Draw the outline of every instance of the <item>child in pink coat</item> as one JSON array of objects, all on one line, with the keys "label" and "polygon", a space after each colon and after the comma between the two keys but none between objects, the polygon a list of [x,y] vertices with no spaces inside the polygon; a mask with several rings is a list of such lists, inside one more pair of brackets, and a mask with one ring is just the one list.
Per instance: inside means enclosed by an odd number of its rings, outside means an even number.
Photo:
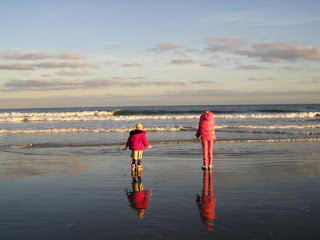
[{"label": "child in pink coat", "polygon": [[[151,148],[151,145],[150,145],[146,136],[147,131],[141,130],[143,129],[143,125],[141,123],[137,123],[135,129],[131,131],[125,147],[123,150],[125,150],[129,147],[130,150],[132,150],[131,156],[132,158],[132,163],[131,167],[133,172],[135,169],[135,167],[137,167],[137,171],[141,171],[143,170],[141,162],[142,160],[142,154],[145,149],[146,151],[146,147]],[[137,160],[138,164],[136,166],[136,162]]]},{"label": "child in pink coat", "polygon": [[[208,110],[205,110],[203,114],[201,115],[198,128],[197,131],[196,136],[198,139],[201,135],[201,139],[203,148],[203,167],[201,167],[205,170],[209,168],[210,170],[212,169],[213,153],[213,143],[215,139],[216,141],[215,128],[215,123],[214,114]],[[209,163],[208,160],[208,155],[209,157]]]}]

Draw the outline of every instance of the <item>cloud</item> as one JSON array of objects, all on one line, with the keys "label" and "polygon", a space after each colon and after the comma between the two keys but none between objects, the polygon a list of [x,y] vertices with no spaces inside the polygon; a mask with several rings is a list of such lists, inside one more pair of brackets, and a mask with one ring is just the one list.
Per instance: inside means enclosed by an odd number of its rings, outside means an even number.
[{"label": "cloud", "polygon": [[0,65],[0,70],[32,70],[40,68],[81,68],[89,66],[89,64],[85,62],[79,61],[65,62],[61,62],[55,61],[57,62],[48,62],[32,63],[26,64],[28,63],[14,63],[8,62],[10,63],[4,63]]},{"label": "cloud", "polygon": [[318,96],[320,93],[320,91],[300,91],[298,90],[294,91],[290,90],[268,91],[241,91],[233,90],[211,89],[204,89],[195,91],[191,90],[173,91],[168,91],[163,94],[168,97],[172,97],[176,98],[189,96],[190,100],[193,97],[210,97],[213,99],[217,99],[221,100],[228,99],[248,99],[254,101],[258,99],[263,99],[273,97],[276,99],[277,97],[282,98],[292,98],[296,99],[297,97],[314,96]]},{"label": "cloud", "polygon": [[[89,73],[87,72],[80,71],[82,72],[74,71],[67,71],[64,70],[60,71],[56,73],[57,75],[66,76],[78,76],[89,75]],[[45,76],[44,74],[43,76]]]},{"label": "cloud", "polygon": [[242,46],[246,43],[247,40],[243,38],[231,37],[232,36],[228,37],[223,37],[211,38],[207,38],[208,45],[207,46],[206,51],[209,52],[219,52],[232,51],[236,48],[238,48]]},{"label": "cloud", "polygon": [[125,63],[120,66],[124,67],[141,67],[143,66],[139,63]]},{"label": "cloud", "polygon": [[195,62],[191,59],[174,59],[170,62],[173,64],[190,64]]},{"label": "cloud", "polygon": [[244,48],[247,40],[243,38],[231,37],[218,37],[214,38],[207,38],[207,46],[205,51],[211,53],[222,52],[226,52],[231,53],[237,55],[246,56],[252,58],[256,58],[261,61],[276,62],[280,60],[294,61],[295,60],[303,60],[320,61],[320,49],[310,45],[290,45],[286,43],[280,42],[271,42],[257,43],[250,46],[251,47]]},{"label": "cloud", "polygon": [[81,59],[84,57],[80,54],[66,53],[61,54],[57,54],[45,52],[36,52],[26,53],[18,51],[8,51],[0,53],[0,58],[15,60],[38,60],[51,58],[64,59],[72,60],[75,59]]},{"label": "cloud", "polygon": [[268,81],[275,80],[273,78],[269,77],[262,77],[260,78],[248,78],[249,81]]},{"label": "cloud", "polygon": [[300,83],[305,84],[320,84],[320,79],[316,79],[309,81],[301,80]]},{"label": "cloud", "polygon": [[148,50],[151,51],[153,51],[159,53],[165,52],[168,51],[174,51],[178,49],[180,49],[184,46],[178,44],[166,43],[159,43],[161,44],[156,44],[158,45],[154,48]]},{"label": "cloud", "polygon": [[297,59],[307,60],[320,61],[320,49],[312,46],[291,46],[285,43],[277,42],[268,42],[266,43],[259,43],[252,45],[252,50],[241,50],[235,51],[236,54],[245,56],[253,58],[257,58],[261,61],[269,61],[276,62],[280,60],[299,60]]},{"label": "cloud", "polygon": [[258,70],[265,69],[265,68],[260,66],[254,65],[245,65],[237,67],[240,69],[251,70]]},{"label": "cloud", "polygon": [[216,64],[202,64],[199,66],[206,67],[210,67],[208,68],[215,67],[216,67]]},{"label": "cloud", "polygon": [[0,91],[45,91],[60,90],[83,89],[92,89],[106,87],[128,87],[151,86],[184,86],[185,84],[184,82],[174,81],[158,81],[154,82],[148,81],[118,81],[123,79],[114,76],[111,80],[105,79],[83,80],[75,80],[71,81],[56,79],[57,80],[49,79],[42,79],[20,80],[10,80],[4,83],[4,88],[0,89]]},{"label": "cloud", "polygon": [[145,83],[147,85],[164,86],[184,86],[185,84],[184,82],[170,81],[158,81],[157,82],[153,82]]},{"label": "cloud", "polygon": [[85,81],[85,80],[74,81],[58,80],[40,79],[38,80],[12,80],[5,82],[4,86],[5,88],[1,90],[4,91],[20,91],[31,90],[35,91],[54,90],[66,90],[82,88],[97,88],[104,87],[113,86],[117,84],[115,81],[111,80],[89,80]]},{"label": "cloud", "polygon": [[199,81],[193,81],[192,84],[209,85],[212,84],[216,84],[216,82],[208,80],[201,80]]}]

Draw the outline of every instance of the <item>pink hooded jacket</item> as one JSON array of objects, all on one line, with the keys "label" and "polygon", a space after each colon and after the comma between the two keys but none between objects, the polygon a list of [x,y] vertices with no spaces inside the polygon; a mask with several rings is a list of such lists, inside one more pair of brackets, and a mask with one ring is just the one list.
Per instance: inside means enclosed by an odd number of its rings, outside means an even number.
[{"label": "pink hooded jacket", "polygon": [[130,135],[127,141],[126,146],[130,148],[128,149],[135,150],[145,150],[147,145],[148,146],[150,145],[146,136],[146,131],[138,129],[137,129],[130,131]]},{"label": "pink hooded jacket", "polygon": [[202,114],[200,118],[199,125],[197,130],[196,137],[197,137],[201,136],[201,140],[203,141],[216,140],[215,129],[215,122],[214,115],[212,112],[208,112],[203,114]]}]

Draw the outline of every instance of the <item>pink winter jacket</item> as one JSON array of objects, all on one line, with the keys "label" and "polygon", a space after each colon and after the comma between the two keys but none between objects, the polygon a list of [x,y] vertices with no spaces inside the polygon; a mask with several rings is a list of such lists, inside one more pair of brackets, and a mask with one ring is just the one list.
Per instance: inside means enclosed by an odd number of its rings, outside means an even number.
[{"label": "pink winter jacket", "polygon": [[198,128],[197,130],[196,137],[197,137],[201,136],[201,140],[204,141],[212,140],[216,140],[215,129],[215,122],[214,115],[212,112],[208,112],[201,115]]},{"label": "pink winter jacket", "polygon": [[130,131],[130,135],[127,141],[126,146],[130,148],[128,149],[135,150],[145,150],[147,145],[148,146],[150,145],[146,136],[146,131],[138,129],[137,129]]}]

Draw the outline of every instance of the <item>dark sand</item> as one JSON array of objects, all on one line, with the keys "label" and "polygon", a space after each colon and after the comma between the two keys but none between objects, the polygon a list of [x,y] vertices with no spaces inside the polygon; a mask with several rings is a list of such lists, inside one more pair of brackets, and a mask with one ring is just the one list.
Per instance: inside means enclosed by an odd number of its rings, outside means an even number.
[{"label": "dark sand", "polygon": [[[201,169],[201,144],[154,145],[153,149],[145,151],[143,159],[144,170],[140,178],[131,176],[129,151],[123,152],[120,146],[107,147],[22,149],[5,150],[0,153],[0,236],[0,240],[13,239],[135,239],[320,239],[320,231],[318,225],[320,217],[320,153],[319,142],[291,142],[219,143],[215,144],[214,168],[212,173],[204,173]],[[138,197],[136,187],[141,190]],[[208,191],[202,192],[205,187]]]}]

